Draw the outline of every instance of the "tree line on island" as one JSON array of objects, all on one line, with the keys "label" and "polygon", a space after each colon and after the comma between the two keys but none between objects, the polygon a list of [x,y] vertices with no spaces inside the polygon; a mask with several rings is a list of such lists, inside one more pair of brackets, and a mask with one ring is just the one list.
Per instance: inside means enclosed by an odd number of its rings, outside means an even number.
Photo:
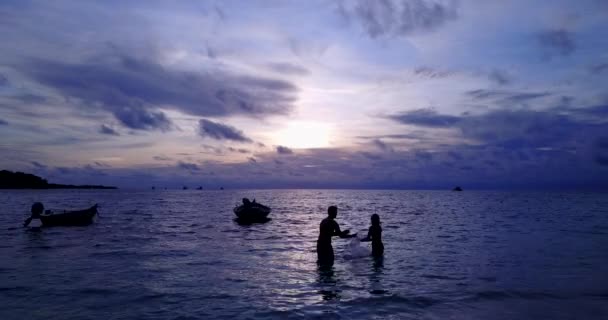
[{"label": "tree line on island", "polygon": [[72,185],[49,183],[47,180],[35,175],[21,172],[13,172],[6,170],[2,170],[0,173],[0,189],[116,189],[118,188],[113,186],[93,185]]}]

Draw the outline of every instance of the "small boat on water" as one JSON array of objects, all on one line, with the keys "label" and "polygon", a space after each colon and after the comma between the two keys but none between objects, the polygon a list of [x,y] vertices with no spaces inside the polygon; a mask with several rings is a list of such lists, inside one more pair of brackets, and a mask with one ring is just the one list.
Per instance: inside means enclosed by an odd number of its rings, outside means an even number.
[{"label": "small boat on water", "polygon": [[96,204],[91,207],[87,209],[73,211],[53,212],[49,210],[39,216],[43,226],[83,226],[91,224],[93,221],[94,216],[98,214],[98,205]]},{"label": "small boat on water", "polygon": [[268,216],[272,209],[255,201],[251,202],[246,198],[243,199],[243,204],[236,207],[233,210],[237,217],[240,222],[246,222],[250,223],[257,222],[265,222],[269,220]]}]

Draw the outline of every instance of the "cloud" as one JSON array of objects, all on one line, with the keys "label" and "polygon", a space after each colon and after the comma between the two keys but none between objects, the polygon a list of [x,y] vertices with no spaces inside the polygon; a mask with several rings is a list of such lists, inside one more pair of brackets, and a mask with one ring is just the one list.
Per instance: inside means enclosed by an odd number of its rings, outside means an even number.
[{"label": "cloud", "polygon": [[364,151],[364,152],[359,153],[362,155],[366,158],[372,160],[379,160],[383,159],[381,155],[369,152]]},{"label": "cloud", "polygon": [[386,143],[379,139],[374,139],[373,138],[372,143],[374,146],[382,151],[389,152],[393,152],[393,149],[388,145]]},{"label": "cloud", "polygon": [[9,82],[7,78],[2,74],[0,74],[0,87],[4,86],[8,86],[9,84]]},{"label": "cloud", "polygon": [[72,169],[67,167],[56,167],[55,169],[59,172],[63,174],[70,174],[72,173]]},{"label": "cloud", "polygon": [[375,38],[387,36],[403,36],[412,34],[432,31],[446,24],[448,21],[456,19],[457,15],[457,2],[450,0],[445,1],[431,0],[354,0],[341,2],[338,7],[340,16],[347,21],[356,21],[365,31],[371,38]]},{"label": "cloud", "polygon": [[253,142],[250,138],[246,137],[243,132],[231,126],[219,123],[204,119],[200,119],[199,122],[199,135],[203,137],[207,137],[218,140],[229,140],[233,141],[250,143]]},{"label": "cloud", "polygon": [[494,69],[496,70],[492,70],[488,75],[488,78],[492,81],[499,85],[507,85],[511,83],[511,80],[509,76],[504,72],[500,70]]},{"label": "cloud", "polygon": [[423,151],[416,151],[414,154],[415,158],[421,161],[432,161],[433,157],[431,153]]},{"label": "cloud", "polygon": [[450,127],[454,125],[462,119],[459,116],[443,115],[438,114],[435,110],[426,108],[428,109],[419,109],[415,110],[387,116],[388,118],[403,124],[413,125],[425,127],[433,127],[437,128],[442,127]]},{"label": "cloud", "polygon": [[[557,147],[550,151],[539,150],[535,147],[523,145],[518,150],[497,145],[464,143],[451,145],[435,145],[430,148],[399,150],[389,153],[364,152],[348,148],[313,149],[291,156],[287,162],[277,152],[264,152],[240,162],[207,161],[204,168],[206,183],[231,188],[377,188],[385,189],[426,188],[450,190],[454,185],[462,185],[468,189],[491,188],[566,188],[579,185],[591,188],[605,188],[608,177],[608,170],[591,170],[601,157],[592,158],[585,151],[586,144],[578,142],[579,148],[574,152]],[[123,176],[122,181],[128,184],[145,182],[150,185],[200,185],[200,176],[192,174],[192,170],[176,167],[154,167],[154,170],[143,168],[129,170],[117,168],[112,169],[112,176]],[[571,138],[562,139],[560,143],[565,147],[592,132],[586,131]],[[203,172],[202,165],[195,164],[201,170],[195,172]],[[140,176],[144,171],[148,176]]]},{"label": "cloud", "polygon": [[133,129],[148,130],[155,129],[166,130],[170,129],[170,121],[160,109],[174,109],[190,115],[203,116],[226,116],[234,114],[242,114],[250,116],[259,116],[288,113],[292,108],[297,90],[295,86],[286,81],[232,74],[226,71],[216,70],[207,73],[175,70],[166,67],[153,60],[154,56],[149,54],[144,58],[115,48],[108,52],[99,52],[95,58],[84,58],[77,62],[62,62],[45,59],[27,59],[14,67],[35,81],[49,87],[66,97],[77,99],[87,106],[98,106],[110,112],[125,126]]},{"label": "cloud", "polygon": [[223,156],[227,154],[227,153],[242,154],[250,154],[251,150],[243,148],[228,147],[220,146],[216,147],[211,145],[203,144],[201,145],[204,150],[199,153],[205,154],[209,154],[219,156]]},{"label": "cloud", "polygon": [[120,134],[112,128],[104,124],[102,124],[99,130],[99,133],[107,135],[114,135],[118,136]]},{"label": "cloud", "polygon": [[26,104],[30,105],[35,104],[42,104],[48,101],[47,97],[38,94],[28,93],[21,93],[11,96],[12,99],[19,102],[21,104]]},{"label": "cloud", "polygon": [[372,136],[357,136],[356,138],[369,140],[382,139],[402,139],[419,140],[424,139],[425,133],[424,135],[424,132],[417,131],[413,131],[415,132],[400,134],[376,135]]},{"label": "cloud", "polygon": [[479,89],[475,90],[467,91],[465,94],[473,98],[474,100],[481,101],[493,100],[499,103],[507,104],[520,103],[524,103],[534,99],[545,97],[552,95],[550,92],[524,92],[510,91],[498,90]]},{"label": "cloud", "polygon": [[151,111],[142,106],[123,106],[114,108],[113,113],[116,118],[125,126],[132,129],[147,130],[160,129],[162,132],[170,129],[172,125],[170,119],[166,116],[164,112],[156,111]]},{"label": "cloud", "polygon": [[608,71],[608,63],[602,63],[600,64],[596,64],[589,67],[589,72],[592,74],[599,75],[597,74],[602,74],[607,71]]},{"label": "cloud", "polygon": [[305,76],[311,73],[310,72],[309,70],[301,66],[289,63],[283,63],[285,62],[281,63],[270,63],[268,66],[270,69],[278,73],[283,74],[301,76]]},{"label": "cloud", "polygon": [[0,119],[0,125],[8,125],[8,122],[6,120]]},{"label": "cloud", "polygon": [[201,153],[206,154],[222,155],[224,152],[222,149],[222,148],[209,145],[205,144],[202,144],[201,147],[202,147],[204,151],[199,152]]},{"label": "cloud", "polygon": [[277,146],[276,149],[277,153],[280,154],[285,155],[289,154],[293,154],[294,153],[293,150],[287,147],[283,146]]},{"label": "cloud", "polygon": [[527,109],[501,109],[473,115],[469,114],[458,116],[444,115],[428,109],[421,109],[390,116],[388,118],[403,124],[432,128],[453,128],[459,130],[464,138],[476,140],[487,145],[498,146],[503,148],[514,149],[557,147],[563,149],[576,146],[590,137],[596,137],[604,130],[608,130],[608,106],[601,105],[584,108],[568,109],[561,108],[539,111]]},{"label": "cloud", "polygon": [[137,142],[124,144],[120,144],[115,146],[116,148],[125,149],[132,149],[147,148],[151,147],[155,145],[155,142],[150,141],[148,142]]},{"label": "cloud", "polygon": [[31,161],[30,163],[35,167],[39,169],[46,169],[47,167],[47,166],[40,163],[36,161]]},{"label": "cloud", "polygon": [[247,149],[242,148],[238,148],[228,147],[227,150],[234,153],[247,154],[251,152]]},{"label": "cloud", "polygon": [[415,69],[414,70],[414,74],[421,77],[433,79],[441,78],[445,78],[448,77],[453,74],[453,72],[444,70],[440,70],[435,68],[429,67],[419,67]]},{"label": "cloud", "polygon": [[538,38],[539,44],[553,54],[558,54],[563,56],[567,56],[571,54],[576,50],[576,46],[574,41],[572,32],[564,29],[558,29],[554,30],[549,30],[538,33]]},{"label": "cloud", "polygon": [[106,168],[110,168],[111,166],[112,165],[108,165],[108,164],[97,161],[96,161],[92,163],[94,164],[94,165],[98,167]]},{"label": "cloud", "polygon": [[200,167],[196,164],[195,163],[191,163],[179,161],[177,165],[178,168],[181,169],[191,171],[200,171]]},{"label": "cloud", "polygon": [[159,156],[154,156],[153,159],[157,161],[172,161],[173,159],[169,157],[162,155],[157,155]]},{"label": "cloud", "polygon": [[[570,112],[573,112],[578,115],[586,116],[590,116],[594,117],[593,119],[597,121],[602,121],[606,122],[608,119],[608,104],[602,104],[584,108],[570,109]],[[563,110],[568,112],[568,109]]]}]

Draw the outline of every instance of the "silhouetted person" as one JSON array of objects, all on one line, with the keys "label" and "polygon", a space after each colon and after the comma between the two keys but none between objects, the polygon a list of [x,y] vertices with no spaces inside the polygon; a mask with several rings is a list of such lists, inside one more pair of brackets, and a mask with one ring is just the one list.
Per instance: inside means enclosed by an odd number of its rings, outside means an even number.
[{"label": "silhouetted person", "polygon": [[252,203],[248,198],[244,198],[243,197],[242,202],[245,207],[251,207]]},{"label": "silhouetted person", "polygon": [[379,215],[373,214],[371,217],[371,225],[369,229],[367,237],[361,240],[363,242],[368,241],[372,241],[372,255],[375,257],[383,257],[384,247],[382,241],[382,229],[380,225],[380,220]]},{"label": "silhouetted person", "polygon": [[31,216],[25,220],[23,226],[26,227],[30,224],[33,219],[40,219],[40,215],[43,213],[44,209],[43,203],[37,202],[32,205],[31,210]]},{"label": "silhouetted person", "polygon": [[330,266],[333,265],[334,259],[334,254],[332,244],[332,236],[338,236],[342,238],[349,238],[357,235],[349,235],[349,230],[341,231],[338,223],[334,220],[337,215],[337,206],[330,206],[328,209],[328,217],[322,220],[320,224],[320,231],[317,243],[318,264],[322,265],[326,265]]}]

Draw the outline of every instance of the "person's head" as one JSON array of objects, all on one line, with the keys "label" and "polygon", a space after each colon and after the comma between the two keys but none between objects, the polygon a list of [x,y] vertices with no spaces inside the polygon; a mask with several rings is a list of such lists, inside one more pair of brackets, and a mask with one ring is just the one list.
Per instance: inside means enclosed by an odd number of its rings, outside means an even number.
[{"label": "person's head", "polygon": [[43,213],[44,209],[44,207],[42,203],[40,202],[36,202],[32,205],[31,210],[32,215],[39,215]]},{"label": "person's head", "polygon": [[329,206],[328,209],[328,216],[333,219],[336,218],[338,209],[336,206]]},{"label": "person's head", "polygon": [[379,224],[380,226],[380,218],[378,214],[372,214],[371,217],[371,221],[372,225],[378,226]]},{"label": "person's head", "polygon": [[242,200],[243,204],[249,204],[252,202],[247,198],[243,198]]}]

